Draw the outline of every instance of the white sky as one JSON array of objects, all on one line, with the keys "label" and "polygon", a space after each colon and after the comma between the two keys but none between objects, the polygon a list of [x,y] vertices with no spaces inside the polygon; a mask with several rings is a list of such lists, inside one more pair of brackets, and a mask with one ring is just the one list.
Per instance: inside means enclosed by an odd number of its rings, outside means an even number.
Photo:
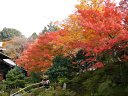
[{"label": "white sky", "polygon": [[68,17],[69,14],[73,13],[73,12],[75,9],[74,5],[78,3],[77,0],[0,0],[0,30],[2,30],[4,26],[5,27],[10,28],[14,28],[22,32],[22,34],[26,36],[27,37],[31,35],[34,32],[38,33],[42,31],[44,26],[45,26],[51,21],[55,21],[59,20],[60,21]]}]

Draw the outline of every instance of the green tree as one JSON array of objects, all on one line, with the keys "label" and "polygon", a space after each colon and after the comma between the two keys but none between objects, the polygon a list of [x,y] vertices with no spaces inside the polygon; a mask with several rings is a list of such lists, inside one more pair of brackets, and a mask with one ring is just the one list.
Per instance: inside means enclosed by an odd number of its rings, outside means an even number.
[{"label": "green tree", "polygon": [[71,65],[72,67],[71,59],[68,58],[63,56],[64,55],[58,55],[60,56],[56,56],[53,60],[53,65],[50,69],[49,67],[48,71],[45,73],[48,74],[50,79],[54,80],[53,81],[58,79],[59,78],[64,77],[68,77],[69,75],[70,72],[71,74]]},{"label": "green tree", "polygon": [[42,73],[40,72],[31,72],[29,77],[27,79],[26,77],[26,82],[29,83],[36,83],[41,81],[42,79]]},{"label": "green tree", "polygon": [[20,31],[17,30],[13,28],[5,28],[7,27],[3,28],[2,32],[1,30],[0,33],[0,39],[1,41],[5,41],[10,40],[15,37],[22,37],[23,36]]},{"label": "green tree", "polygon": [[25,74],[23,73],[22,72],[20,68],[18,67],[14,67],[16,68],[12,69],[7,73],[6,78],[4,82],[6,84],[7,88],[8,89],[12,89],[21,88],[25,86]]},{"label": "green tree", "polygon": [[58,30],[60,28],[52,22],[50,22],[47,26],[46,25],[42,31],[43,34],[47,32],[54,32]]},{"label": "green tree", "polygon": [[30,42],[34,42],[35,40],[36,38],[37,40],[38,36],[35,31],[28,39],[29,44]]}]

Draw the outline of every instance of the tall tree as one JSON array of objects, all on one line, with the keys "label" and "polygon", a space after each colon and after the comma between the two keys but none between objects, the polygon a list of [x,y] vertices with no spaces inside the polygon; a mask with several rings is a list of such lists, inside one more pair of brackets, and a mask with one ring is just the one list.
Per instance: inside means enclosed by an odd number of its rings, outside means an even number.
[{"label": "tall tree", "polygon": [[15,68],[10,70],[7,74],[6,76],[6,80],[4,82],[6,85],[8,90],[9,88],[11,92],[12,89],[20,88],[23,88],[25,85],[25,74],[23,74],[20,68],[16,67]]},{"label": "tall tree", "polygon": [[59,28],[57,25],[52,22],[50,22],[47,26],[46,25],[42,31],[43,34],[47,32],[54,32],[58,30]]},{"label": "tall tree", "polygon": [[82,49],[86,52],[87,52],[86,56],[92,56],[94,57],[90,59],[93,61],[97,61],[96,62],[92,67],[103,66],[103,62],[98,59],[99,54],[106,51],[106,50],[113,49],[114,53],[116,47],[113,46],[120,44],[123,41],[127,41],[128,32],[124,27],[122,23],[123,19],[123,14],[116,10],[117,6],[113,3],[109,2],[109,0],[105,1],[105,2],[97,0],[92,0],[88,2],[86,1],[88,0],[82,0],[80,4],[77,7],[78,11],[71,15],[70,15],[68,20],[66,20],[62,26],[63,29],[56,32],[47,32],[40,36],[39,37],[35,43],[31,45],[17,61],[20,65],[24,65],[28,70],[32,70],[37,71],[42,70],[43,73],[48,67],[52,66],[52,60],[54,56],[56,56],[61,53],[61,54],[68,55],[75,55],[78,51]]},{"label": "tall tree", "polygon": [[34,42],[38,37],[37,33],[35,32],[29,37],[28,38],[28,43]]},{"label": "tall tree", "polygon": [[58,37],[57,36],[58,33],[57,32],[53,32],[49,34],[47,33],[39,36],[37,40],[32,44],[28,47],[28,49],[23,52],[22,56],[18,59],[17,60],[17,64],[18,64],[23,67],[25,67],[30,73],[30,71],[34,71],[38,72],[39,71],[43,72],[52,65],[52,59],[55,54],[55,52],[53,50],[54,45],[55,45],[54,41],[56,41]]},{"label": "tall tree", "polygon": [[49,75],[49,78],[56,81],[58,78],[64,77],[68,77],[69,75],[70,72],[71,74],[71,68],[72,62],[71,64],[71,59],[67,57],[64,57],[63,55],[60,55],[56,56],[53,60],[53,65],[50,69],[49,67],[48,71],[45,73]]}]

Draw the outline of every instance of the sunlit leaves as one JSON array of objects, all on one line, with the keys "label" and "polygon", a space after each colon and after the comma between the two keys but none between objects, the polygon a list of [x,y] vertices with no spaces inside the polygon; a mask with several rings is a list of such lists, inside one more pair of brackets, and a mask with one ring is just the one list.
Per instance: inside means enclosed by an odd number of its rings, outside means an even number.
[{"label": "sunlit leaves", "polygon": [[17,63],[21,66],[25,67],[28,71],[41,71],[43,72],[52,65],[52,57],[54,56],[54,52],[52,48],[53,48],[54,42],[53,44],[54,40],[58,39],[56,37],[56,33],[52,32],[54,33],[50,33],[49,35],[49,33],[42,35],[40,35],[38,39],[32,44],[29,46],[27,50],[23,52],[23,54],[17,61]]},{"label": "sunlit leaves", "polygon": [[[40,71],[45,72],[51,65],[52,67],[52,61],[53,57],[58,56],[56,55],[64,54],[64,56],[68,56],[70,57],[71,55],[75,56],[77,52],[81,49],[82,49],[87,53],[86,56],[93,56],[93,58],[91,58],[89,62],[94,61],[96,62],[92,66],[92,67],[99,68],[103,67],[103,62],[99,61],[98,60],[100,54],[108,50],[113,50],[111,51],[115,52],[116,48],[119,48],[119,46],[115,47],[116,45],[121,44],[125,41],[126,43],[128,40],[128,32],[124,26],[123,22],[124,18],[123,10],[122,12],[119,11],[114,3],[110,3],[109,0],[104,1],[102,0],[89,0],[91,1],[85,0],[80,0],[80,4],[79,4],[75,7],[78,9],[75,13],[70,15],[68,19],[64,20],[60,26],[61,29],[55,32],[46,32],[42,35],[40,35],[36,41],[32,44],[31,44],[27,50],[23,52],[23,54],[17,61],[18,64],[25,67],[27,70],[32,71]],[[121,45],[121,50],[126,48],[127,44],[125,44],[125,48],[122,48],[123,45]],[[126,53],[123,58],[125,58],[125,60],[127,60],[127,56],[126,55],[125,57]],[[125,22],[127,22],[127,15],[125,18]],[[83,61],[84,63],[88,61]]]}]

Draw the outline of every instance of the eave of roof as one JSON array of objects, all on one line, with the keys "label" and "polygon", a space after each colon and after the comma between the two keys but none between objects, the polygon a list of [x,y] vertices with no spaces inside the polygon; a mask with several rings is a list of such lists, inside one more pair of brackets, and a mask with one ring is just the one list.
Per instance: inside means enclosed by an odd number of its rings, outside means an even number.
[{"label": "eave of roof", "polygon": [[6,55],[1,52],[0,53],[0,59],[12,59],[10,57]]},{"label": "eave of roof", "polygon": [[16,63],[14,62],[10,59],[3,59],[4,62],[10,66],[14,67],[15,65],[16,67]]}]

